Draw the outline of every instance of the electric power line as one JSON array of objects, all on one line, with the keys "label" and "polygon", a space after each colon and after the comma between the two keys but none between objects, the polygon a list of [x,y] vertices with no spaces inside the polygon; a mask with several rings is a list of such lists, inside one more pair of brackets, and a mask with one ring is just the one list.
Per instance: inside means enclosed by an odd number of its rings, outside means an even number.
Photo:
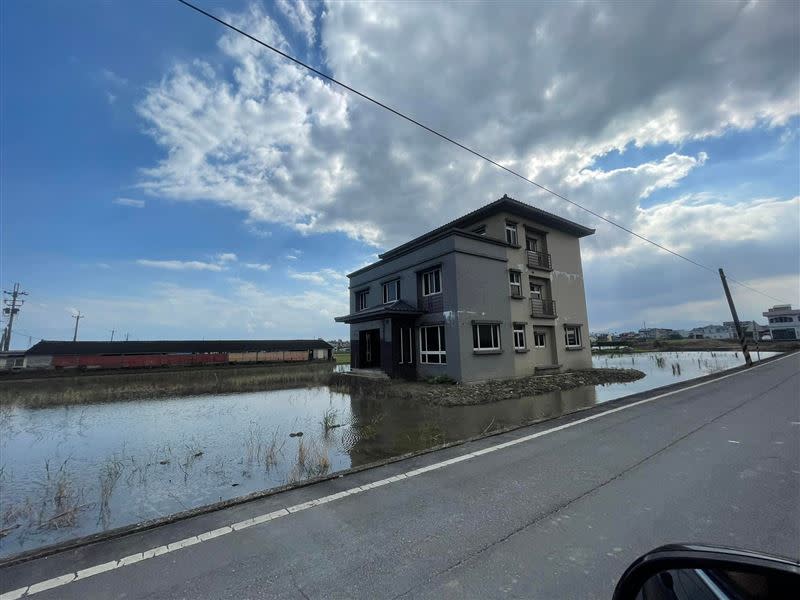
[{"label": "electric power line", "polygon": [[[635,237],[696,266],[716,274],[716,269],[700,263],[622,225],[578,203],[502,164],[495,160],[411,117],[311,66],[306,63],[238,28],[232,24],[210,13],[186,0],[176,0],[184,5],[249,39],[321,77],[374,104],[479,158],[552,195]],[[728,280],[752,291],[779,302],[783,301],[733,278],[728,276]]]}]

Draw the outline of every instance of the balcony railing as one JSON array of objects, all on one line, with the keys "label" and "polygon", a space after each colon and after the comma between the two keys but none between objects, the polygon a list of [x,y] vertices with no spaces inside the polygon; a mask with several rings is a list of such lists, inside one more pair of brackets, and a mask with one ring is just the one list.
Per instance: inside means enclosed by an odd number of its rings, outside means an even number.
[{"label": "balcony railing", "polygon": [[557,315],[555,301],[532,298],[531,301],[531,317],[550,318],[555,318]]},{"label": "balcony railing", "polygon": [[548,253],[529,250],[527,251],[528,259],[528,267],[552,270],[551,255]]}]

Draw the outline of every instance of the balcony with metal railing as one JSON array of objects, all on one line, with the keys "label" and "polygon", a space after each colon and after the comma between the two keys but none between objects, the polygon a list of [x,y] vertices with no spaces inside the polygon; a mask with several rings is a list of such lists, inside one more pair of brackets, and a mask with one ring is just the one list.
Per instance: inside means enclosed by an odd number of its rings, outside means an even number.
[{"label": "balcony with metal railing", "polygon": [[554,300],[548,300],[533,298],[531,298],[531,316],[539,318],[556,318],[557,314],[556,309],[556,304]]},{"label": "balcony with metal railing", "polygon": [[552,270],[551,254],[532,250],[527,250],[527,259],[528,267],[548,270]]}]

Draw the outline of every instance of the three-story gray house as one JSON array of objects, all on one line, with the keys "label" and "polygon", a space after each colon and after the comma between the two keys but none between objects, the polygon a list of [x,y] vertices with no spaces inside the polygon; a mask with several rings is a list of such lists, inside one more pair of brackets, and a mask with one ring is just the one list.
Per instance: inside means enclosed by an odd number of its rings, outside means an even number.
[{"label": "three-story gray house", "polygon": [[579,240],[595,231],[506,196],[378,256],[381,260],[347,275],[350,280],[350,314],[335,319],[350,325],[352,365],[353,369],[380,369],[392,377],[415,378],[444,375],[463,382],[528,375],[542,371],[591,367],[587,315]]}]

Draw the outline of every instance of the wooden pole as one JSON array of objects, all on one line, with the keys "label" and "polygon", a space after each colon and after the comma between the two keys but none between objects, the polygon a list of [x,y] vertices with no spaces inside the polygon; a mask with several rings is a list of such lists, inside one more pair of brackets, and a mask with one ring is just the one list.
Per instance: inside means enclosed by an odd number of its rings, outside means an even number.
[{"label": "wooden pole", "polygon": [[736,332],[740,342],[747,367],[752,367],[752,360],[747,346],[747,342],[740,322],[736,310],[727,282],[723,269],[719,267],[719,273],[733,319],[736,330]]}]

